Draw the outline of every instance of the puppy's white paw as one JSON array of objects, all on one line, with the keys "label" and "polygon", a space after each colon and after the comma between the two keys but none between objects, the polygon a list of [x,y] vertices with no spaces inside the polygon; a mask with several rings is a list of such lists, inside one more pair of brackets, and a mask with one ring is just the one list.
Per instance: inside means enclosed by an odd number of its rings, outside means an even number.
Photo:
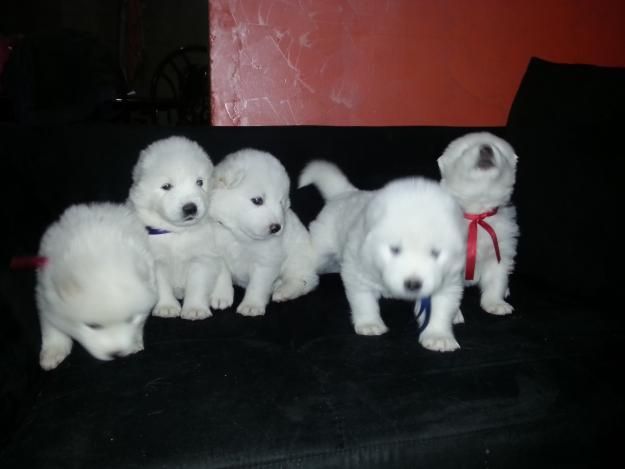
[{"label": "puppy's white paw", "polygon": [[463,324],[465,321],[464,317],[460,309],[459,308],[456,314],[453,319],[452,324]]},{"label": "puppy's white paw", "polygon": [[178,304],[174,305],[168,304],[157,304],[152,311],[152,315],[157,317],[170,318],[176,317],[180,316],[181,308]]},{"label": "puppy's white paw", "polygon": [[212,309],[221,310],[228,308],[233,305],[233,296],[227,297],[223,297],[212,295],[210,301],[210,305]]},{"label": "puppy's white paw", "polygon": [[49,345],[41,349],[40,356],[40,365],[42,369],[46,370],[50,370],[56,368],[69,354],[71,350],[71,342],[70,346],[62,345],[61,344]]},{"label": "puppy's white paw", "polygon": [[495,315],[506,315],[511,314],[514,310],[513,306],[506,302],[502,300],[497,302],[482,302],[481,305],[484,310],[489,313]]},{"label": "puppy's white paw", "polygon": [[233,305],[234,295],[234,290],[231,284],[228,281],[228,285],[218,285],[215,289],[210,297],[210,305],[212,309],[222,310],[228,308]]},{"label": "puppy's white paw", "polygon": [[384,323],[380,321],[381,322],[370,322],[354,324],[355,332],[360,335],[375,336],[384,334],[388,331],[388,327]]},{"label": "puppy's white paw", "polygon": [[451,352],[460,349],[460,346],[456,339],[451,335],[436,333],[428,333],[425,331],[419,336],[419,341],[423,347],[431,351],[446,352]]},{"label": "puppy's white paw", "polygon": [[205,319],[212,316],[212,312],[207,308],[200,306],[190,306],[188,307],[185,305],[182,310],[180,315],[182,319],[191,320],[200,320]]},{"label": "puppy's white paw", "polygon": [[303,295],[307,293],[306,284],[305,280],[297,279],[291,279],[291,280],[279,282],[275,288],[272,296],[272,300],[278,302],[287,301],[298,297]]},{"label": "puppy's white paw", "polygon": [[265,314],[265,305],[256,304],[247,302],[244,302],[239,305],[236,312],[244,316],[259,316]]}]

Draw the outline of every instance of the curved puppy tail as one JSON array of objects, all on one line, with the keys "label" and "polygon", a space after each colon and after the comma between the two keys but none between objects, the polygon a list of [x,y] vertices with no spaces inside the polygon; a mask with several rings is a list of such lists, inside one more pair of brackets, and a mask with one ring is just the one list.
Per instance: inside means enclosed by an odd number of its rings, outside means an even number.
[{"label": "curved puppy tail", "polygon": [[342,171],[334,164],[327,161],[319,160],[315,160],[308,163],[301,172],[298,182],[298,187],[300,188],[313,183],[317,187],[324,199],[329,199],[346,192],[357,190],[349,181]]}]

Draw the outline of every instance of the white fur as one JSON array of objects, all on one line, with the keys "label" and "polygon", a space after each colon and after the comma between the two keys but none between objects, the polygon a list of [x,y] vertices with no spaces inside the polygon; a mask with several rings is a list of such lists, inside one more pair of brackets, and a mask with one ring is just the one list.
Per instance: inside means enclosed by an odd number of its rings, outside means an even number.
[{"label": "white fur", "polygon": [[214,172],[209,211],[211,218],[217,222],[216,235],[217,246],[227,265],[232,278],[223,280],[246,288],[245,295],[236,312],[244,315],[263,315],[271,296],[274,301],[285,301],[304,294],[316,287],[318,279],[314,269],[314,255],[308,231],[290,208],[289,191],[289,178],[282,164],[271,154],[251,149],[243,149],[227,156],[216,167]]},{"label": "white fur", "polygon": [[[155,257],[159,299],[152,313],[157,317],[180,317],[191,320],[203,319],[212,315],[210,308],[224,308],[230,306],[228,299],[231,295],[226,286],[216,281],[226,267],[215,251],[213,227],[208,218],[208,195],[213,166],[209,157],[198,144],[182,137],[171,137],[153,143],[142,151],[133,171],[133,183],[130,191],[129,200],[144,224],[149,227],[170,231],[168,233],[149,236],[150,247]],[[184,298],[182,309],[177,300]],[[195,208],[194,213],[187,210],[190,206]]]},{"label": "white fur", "polygon": [[[366,335],[380,335],[388,330],[380,315],[378,301],[382,297],[402,299],[416,302],[415,311],[423,297],[432,297],[432,309],[429,323],[420,334],[419,341],[426,348],[438,351],[451,351],[460,347],[452,332],[452,324],[458,312],[463,289],[461,275],[464,263],[464,242],[462,213],[456,202],[437,183],[421,178],[409,178],[397,180],[376,191],[362,191],[355,188],[334,164],[314,160],[302,171],[299,182],[300,186],[312,183],[318,187],[327,203],[310,227],[313,244],[318,256],[318,268],[320,272],[340,272],[351,309],[352,318],[356,333]],[[409,289],[407,283],[420,282],[419,288]]]},{"label": "white fur", "polygon": [[49,260],[38,272],[36,294],[42,334],[40,365],[47,370],[55,368],[70,354],[73,338],[97,359],[106,360],[143,350],[143,325],[156,300],[156,286],[146,232],[131,210],[124,206],[103,203],[99,204],[70,206],[57,221],[51,225],[41,239],[40,254]]},{"label": "white fur", "polygon": [[[504,300],[508,295],[508,277],[513,269],[519,231],[516,219],[516,212],[510,201],[515,181],[517,157],[513,149],[506,141],[487,132],[480,132],[465,135],[451,142],[438,161],[441,174],[441,185],[451,192],[461,205],[465,213],[477,214],[486,212],[497,207],[499,212],[483,220],[493,228],[497,236],[502,261],[498,263],[491,238],[483,228],[478,227],[477,255],[475,269],[474,280],[466,284],[478,284],[481,289],[481,305],[484,310],[492,314],[501,315],[512,313],[513,307]],[[480,150],[484,146],[490,147],[492,155],[492,166],[485,168],[479,168]],[[470,224],[467,219],[464,224]]]}]

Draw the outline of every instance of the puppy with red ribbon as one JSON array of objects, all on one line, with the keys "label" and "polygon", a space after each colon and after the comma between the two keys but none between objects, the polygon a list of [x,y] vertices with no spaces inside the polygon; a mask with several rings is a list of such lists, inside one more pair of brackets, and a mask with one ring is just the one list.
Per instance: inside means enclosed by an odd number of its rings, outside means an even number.
[{"label": "puppy with red ribbon", "polygon": [[513,312],[513,307],[504,299],[509,295],[508,278],[513,270],[519,232],[515,209],[510,201],[516,177],[517,156],[511,146],[504,140],[488,132],[479,132],[465,135],[451,142],[438,160],[441,177],[441,183],[456,199],[462,207],[467,225],[467,249],[465,273],[465,283],[469,285],[478,284],[481,290],[481,306],[486,312],[497,315],[505,315]]}]

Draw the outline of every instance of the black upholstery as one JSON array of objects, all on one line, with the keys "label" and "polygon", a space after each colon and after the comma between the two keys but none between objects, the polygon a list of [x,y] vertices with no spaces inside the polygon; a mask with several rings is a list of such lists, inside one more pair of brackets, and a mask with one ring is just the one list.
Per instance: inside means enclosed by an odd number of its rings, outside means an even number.
[{"label": "black upholstery", "polygon": [[[555,135],[547,129],[509,126],[490,130],[510,140],[519,153],[519,178],[515,196],[521,228],[518,268],[511,281],[511,302],[517,309],[510,317],[492,317],[480,310],[477,291],[468,289],[463,302],[466,324],[455,327],[462,350],[447,355],[426,351],[417,343],[417,326],[408,303],[385,300],[381,308],[390,331],[381,337],[360,337],[353,332],[340,278],[325,274],[317,290],[292,302],[270,305],[265,317],[245,318],[228,309],[200,322],[151,318],[146,325],[146,351],[114,362],[98,362],[78,346],[58,369],[44,373],[37,368],[39,335],[33,297],[34,273],[2,271],[0,305],[1,439],[0,468],[264,467],[489,467],[595,467],[619,454],[625,419],[620,353],[625,336],[621,312],[613,310],[610,296],[621,255],[613,216],[620,172],[613,162],[622,154],[618,135],[607,128],[587,133],[561,125]],[[248,145],[273,152],[284,163],[293,179],[308,159],[321,157],[337,162],[360,188],[373,188],[406,173],[438,177],[436,159],[451,140],[472,129],[435,127],[389,128],[171,128],[85,125],[58,127],[2,127],[0,139],[6,224],[1,256],[4,266],[11,255],[34,253],[42,232],[68,204],[92,200],[124,201],[130,182],[130,171],[141,149],[157,138],[180,133],[198,141],[217,163],[228,152]],[[314,188],[292,189],[293,208],[308,222],[322,205]]]}]

